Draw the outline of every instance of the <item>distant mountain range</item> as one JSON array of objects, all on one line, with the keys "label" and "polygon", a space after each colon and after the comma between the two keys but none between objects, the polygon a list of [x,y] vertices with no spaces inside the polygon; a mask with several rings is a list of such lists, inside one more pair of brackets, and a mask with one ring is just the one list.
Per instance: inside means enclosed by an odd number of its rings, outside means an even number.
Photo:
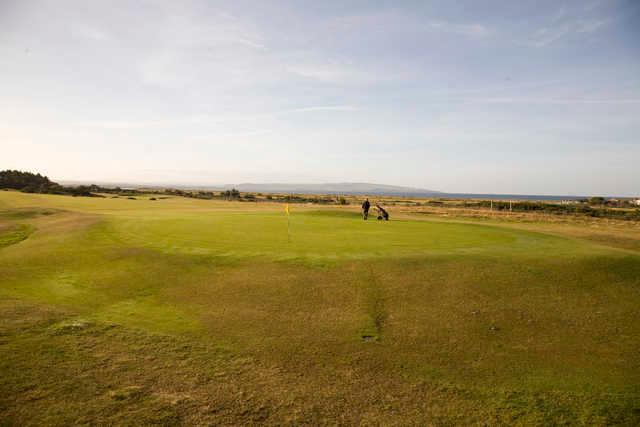
[{"label": "distant mountain range", "polygon": [[370,183],[351,183],[347,182],[341,183],[308,184],[302,183],[250,183],[215,185],[190,184],[136,183],[97,182],[79,181],[60,181],[67,185],[82,185],[95,184],[107,187],[136,188],[169,188],[216,191],[226,190],[234,188],[242,192],[283,193],[316,194],[345,194],[362,195],[366,194],[375,195],[390,195],[425,196],[442,194],[438,191],[409,187]]},{"label": "distant mountain range", "polygon": [[229,190],[234,188],[242,192],[269,193],[315,194],[320,195],[328,194],[339,195],[367,195],[421,197],[432,197],[462,199],[530,200],[575,200],[585,197],[572,195],[535,195],[513,194],[485,194],[463,193],[449,193],[426,189],[371,183],[355,183],[349,182],[316,184],[294,183],[250,183],[215,185],[163,183],[143,183],[76,181],[60,181],[61,184],[73,186],[95,184],[106,187],[114,187],[144,189],[171,189],[218,191]]},{"label": "distant mountain range", "polygon": [[233,186],[240,191],[272,193],[293,193],[316,194],[360,194],[383,195],[432,195],[439,194],[439,191],[409,187],[380,184],[370,183],[346,183],[302,184],[269,183],[265,184],[244,183]]}]

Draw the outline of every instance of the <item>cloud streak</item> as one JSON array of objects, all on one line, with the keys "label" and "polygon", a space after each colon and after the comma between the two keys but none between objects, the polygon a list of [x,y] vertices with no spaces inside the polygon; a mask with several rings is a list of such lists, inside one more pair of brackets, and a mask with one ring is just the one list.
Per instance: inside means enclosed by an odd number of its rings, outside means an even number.
[{"label": "cloud streak", "polygon": [[569,37],[574,37],[588,35],[596,32],[604,28],[611,22],[611,18],[597,15],[593,9],[585,8],[572,11],[563,6],[556,11],[547,24],[535,31],[524,44],[530,46],[540,48],[551,45]]},{"label": "cloud streak", "polygon": [[640,104],[640,98],[630,98],[592,99],[570,98],[527,98],[529,97],[513,98],[504,97],[502,98],[477,98],[467,99],[468,102],[492,104]]},{"label": "cloud streak", "polygon": [[111,40],[113,38],[111,34],[102,29],[97,27],[84,24],[74,24],[71,29],[71,34],[76,37],[80,39],[102,42]]},{"label": "cloud streak", "polygon": [[485,37],[491,34],[493,31],[483,25],[477,23],[469,24],[463,24],[444,21],[429,21],[425,27],[428,31],[446,33],[475,38]]},{"label": "cloud streak", "polygon": [[131,129],[160,128],[176,126],[203,124],[216,124],[236,122],[255,121],[255,120],[280,117],[292,114],[298,114],[328,112],[354,112],[358,110],[357,106],[349,105],[318,105],[314,106],[301,107],[254,114],[220,115],[197,115],[175,119],[142,120],[138,121],[87,121],[76,124],[81,127],[89,127],[109,129]]},{"label": "cloud streak", "polygon": [[414,15],[396,10],[389,10],[375,13],[345,16],[333,20],[330,25],[331,29],[351,33],[360,31],[378,33],[384,30],[384,33],[390,34],[397,33],[408,33],[419,34],[436,33],[449,34],[474,38],[489,36],[493,31],[485,25],[474,22],[457,22],[441,19],[422,19]]}]

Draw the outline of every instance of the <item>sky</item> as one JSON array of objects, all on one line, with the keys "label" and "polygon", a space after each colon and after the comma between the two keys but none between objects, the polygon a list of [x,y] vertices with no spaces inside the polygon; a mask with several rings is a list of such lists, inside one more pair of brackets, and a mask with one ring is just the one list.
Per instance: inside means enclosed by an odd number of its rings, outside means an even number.
[{"label": "sky", "polygon": [[45,173],[53,180],[190,184],[366,182],[411,186],[447,192],[640,196],[640,2],[634,0],[530,1],[245,1],[65,1],[0,0],[0,167]]}]

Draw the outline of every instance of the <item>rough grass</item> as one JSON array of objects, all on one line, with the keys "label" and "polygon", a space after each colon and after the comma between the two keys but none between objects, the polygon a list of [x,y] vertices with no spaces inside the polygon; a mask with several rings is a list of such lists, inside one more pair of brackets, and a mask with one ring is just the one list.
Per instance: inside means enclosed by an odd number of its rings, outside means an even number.
[{"label": "rough grass", "polygon": [[0,248],[18,243],[25,239],[34,231],[34,227],[28,224],[7,224],[0,226]]},{"label": "rough grass", "polygon": [[[23,225],[36,232],[0,250],[0,418],[6,424],[294,424],[624,424],[640,423],[640,278],[640,255],[631,249],[585,239],[560,227],[478,224],[402,219],[386,223],[362,221],[354,210],[292,208],[292,242],[286,242],[286,221],[280,205],[204,201],[175,198],[162,200],[90,199],[2,192],[0,198],[5,214],[0,219],[0,235]],[[56,211],[55,215],[20,215],[30,210]]]}]

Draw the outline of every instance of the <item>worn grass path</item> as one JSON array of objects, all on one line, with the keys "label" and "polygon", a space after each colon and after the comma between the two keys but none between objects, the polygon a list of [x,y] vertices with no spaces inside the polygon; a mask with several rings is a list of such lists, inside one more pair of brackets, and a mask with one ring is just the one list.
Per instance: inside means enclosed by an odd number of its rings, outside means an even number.
[{"label": "worn grass path", "polygon": [[354,209],[292,206],[292,242],[287,243],[285,218],[280,205],[222,202],[174,198],[158,200],[96,199],[0,192],[0,359],[0,420],[8,425],[89,423],[240,424],[541,424],[638,424],[640,420],[640,254],[636,251],[544,229],[543,233],[507,225],[413,220],[410,216],[388,222],[362,221]]}]

